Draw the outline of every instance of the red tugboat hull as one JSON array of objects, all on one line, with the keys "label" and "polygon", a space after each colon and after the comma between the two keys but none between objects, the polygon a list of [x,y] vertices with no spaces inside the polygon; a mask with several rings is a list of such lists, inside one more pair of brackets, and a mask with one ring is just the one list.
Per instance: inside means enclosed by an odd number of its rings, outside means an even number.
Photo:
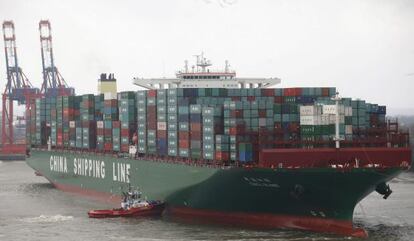
[{"label": "red tugboat hull", "polygon": [[139,207],[127,209],[126,210],[121,208],[112,209],[108,210],[92,210],[88,212],[88,216],[91,218],[105,218],[126,217],[151,216],[157,216],[161,215],[165,207],[165,203],[163,202],[159,202],[161,203],[152,204],[148,206]]}]

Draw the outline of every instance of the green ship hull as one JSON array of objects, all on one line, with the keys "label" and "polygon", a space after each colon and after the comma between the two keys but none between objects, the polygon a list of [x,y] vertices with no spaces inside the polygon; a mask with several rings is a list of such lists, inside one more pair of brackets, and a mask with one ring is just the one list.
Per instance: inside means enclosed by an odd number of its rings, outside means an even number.
[{"label": "green ship hull", "polygon": [[121,158],[108,155],[100,155],[88,153],[57,151],[33,150],[30,157],[26,161],[28,165],[46,178],[58,188],[69,191],[118,201],[122,191],[128,188],[129,184],[140,189],[148,199],[167,201],[169,213],[193,218],[210,219],[215,222],[225,222],[275,228],[297,228],[315,231],[323,231],[356,236],[364,236],[366,232],[353,228],[352,223],[353,213],[355,205],[374,190],[378,184],[389,181],[405,169],[397,167],[384,169],[370,168],[357,168],[346,170],[331,168],[280,168],[276,169],[266,168],[257,168],[204,166],[143,159]]}]

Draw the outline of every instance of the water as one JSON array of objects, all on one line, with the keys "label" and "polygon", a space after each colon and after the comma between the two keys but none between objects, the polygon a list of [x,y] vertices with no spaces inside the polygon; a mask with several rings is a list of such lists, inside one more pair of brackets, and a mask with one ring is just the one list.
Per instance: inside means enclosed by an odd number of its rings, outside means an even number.
[{"label": "water", "polygon": [[[90,199],[62,192],[54,188],[42,177],[35,176],[32,170],[23,162],[0,162],[0,240],[98,240],[102,241],[113,240],[290,240],[294,241],[309,240],[356,240],[356,238],[342,237],[333,235],[289,230],[276,230],[268,231],[208,225],[191,224],[165,218],[109,219],[88,219],[86,212],[91,209],[108,208],[107,204],[97,203]],[[368,240],[414,240],[414,173],[405,173],[390,184],[394,192],[388,200],[384,200],[378,195],[374,193],[367,197],[355,210],[355,223],[359,226],[365,228],[369,234]]]}]

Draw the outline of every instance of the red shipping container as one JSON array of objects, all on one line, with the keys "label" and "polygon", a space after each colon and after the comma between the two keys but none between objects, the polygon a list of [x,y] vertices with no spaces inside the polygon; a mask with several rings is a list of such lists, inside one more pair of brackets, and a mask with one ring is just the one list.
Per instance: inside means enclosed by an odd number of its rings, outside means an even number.
[{"label": "red shipping container", "polygon": [[129,145],[127,144],[121,144],[120,148],[121,152],[127,152],[128,154],[129,150]]},{"label": "red shipping container", "polygon": [[295,88],[295,96],[302,96],[302,88]]},{"label": "red shipping container", "polygon": [[190,123],[190,130],[193,131],[201,131],[202,127],[201,128],[201,123]]},{"label": "red shipping container", "polygon": [[180,140],[179,143],[179,148],[189,148],[190,144],[189,146],[189,140]]},{"label": "red shipping container", "polygon": [[151,113],[156,113],[156,109],[157,110],[156,106],[147,106],[147,113],[153,112]]},{"label": "red shipping container", "polygon": [[329,88],[322,88],[322,96],[325,97],[329,97]]},{"label": "red shipping container", "polygon": [[299,123],[294,122],[290,122],[292,123],[289,123],[289,131],[292,132],[298,132],[299,130]]},{"label": "red shipping container", "polygon": [[121,129],[121,136],[129,136],[130,134],[130,129]]},{"label": "red shipping container", "polygon": [[153,121],[156,121],[157,117],[157,114],[154,112],[151,112],[147,113],[147,117],[146,115],[147,121],[151,121],[149,120]]},{"label": "red shipping container", "polygon": [[179,131],[179,138],[180,142],[182,140],[188,140],[189,138],[189,132],[185,131]]},{"label": "red shipping container", "polygon": [[190,136],[191,136],[191,140],[201,140],[201,131],[191,131]]},{"label": "red shipping container", "polygon": [[107,107],[118,107],[118,100],[114,99],[110,99],[112,100],[104,100],[104,106]]},{"label": "red shipping container", "polygon": [[243,110],[231,110],[230,113],[230,117],[233,118],[243,118]]},{"label": "red shipping container", "polygon": [[237,135],[238,133],[237,128],[236,127],[233,127],[229,128],[229,134],[232,135]]},{"label": "red shipping container", "polygon": [[275,96],[274,99],[274,103],[282,104],[284,102],[284,98],[281,96]]},{"label": "red shipping container", "polygon": [[147,124],[147,129],[152,130],[156,130],[157,128],[157,123],[154,121],[156,120],[152,121],[149,121]]},{"label": "red shipping container", "polygon": [[147,122],[157,122],[157,120],[156,115],[148,115],[147,118]]},{"label": "red shipping container", "polygon": [[277,130],[282,129],[282,123],[278,122],[275,122],[274,124],[274,128]]},{"label": "red shipping container", "polygon": [[266,110],[259,110],[259,118],[266,118]]},{"label": "red shipping container", "polygon": [[302,94],[302,88],[287,88],[283,89],[283,96],[301,96]]},{"label": "red shipping container", "polygon": [[283,96],[292,96],[292,93],[291,88],[284,88],[283,91]]},{"label": "red shipping container", "polygon": [[112,129],[105,129],[104,131],[104,135],[107,136],[112,136]]},{"label": "red shipping container", "polygon": [[243,125],[239,125],[235,127],[230,127],[229,129],[229,133],[230,135],[234,135],[241,134],[245,132],[245,126]]},{"label": "red shipping container", "polygon": [[112,123],[112,127],[115,128],[120,128],[121,126],[121,122],[119,121],[113,121]]},{"label": "red shipping container", "polygon": [[166,139],[167,137],[167,131],[162,130],[158,130],[157,133],[157,137],[160,138]]},{"label": "red shipping container", "polygon": [[217,160],[226,161],[224,160],[229,160],[229,152],[224,152],[216,151],[215,156]]},{"label": "red shipping container", "polygon": [[96,122],[94,121],[82,121],[81,125],[83,129],[84,128],[96,129]]},{"label": "red shipping container", "polygon": [[247,100],[250,101],[255,101],[256,99],[256,97],[254,96],[247,96]]},{"label": "red shipping container", "polygon": [[149,97],[156,97],[157,95],[157,94],[156,90],[148,90],[147,95]]},{"label": "red shipping container", "polygon": [[112,151],[113,147],[112,149],[112,143],[104,143],[104,150],[107,151]]},{"label": "red shipping container", "polygon": [[63,116],[66,117],[74,115],[74,109],[68,108],[64,108],[63,111]]},{"label": "red shipping container", "polygon": [[262,96],[266,96],[269,97],[274,96],[274,89],[261,89],[261,92]]},{"label": "red shipping container", "polygon": [[234,101],[240,101],[241,99],[241,97],[235,96],[231,97],[231,100]]},{"label": "red shipping container", "polygon": [[95,106],[93,101],[83,101],[82,103],[82,107],[86,109],[89,109]]}]

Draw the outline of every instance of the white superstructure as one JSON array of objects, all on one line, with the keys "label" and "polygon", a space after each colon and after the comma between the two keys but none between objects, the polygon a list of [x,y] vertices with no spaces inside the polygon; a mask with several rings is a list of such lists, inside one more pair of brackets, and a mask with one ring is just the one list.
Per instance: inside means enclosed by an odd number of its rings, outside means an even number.
[{"label": "white superstructure", "polygon": [[151,79],[137,78],[133,78],[133,84],[148,89],[157,89],[180,88],[259,88],[270,87],[278,84],[282,81],[278,78],[238,78],[235,71],[229,69],[228,61],[226,61],[224,70],[211,70],[207,68],[213,64],[208,60],[202,55],[196,55],[197,58],[196,65],[191,67],[191,71],[188,67],[188,63],[186,60],[184,69],[176,73],[176,78],[149,78]]}]

